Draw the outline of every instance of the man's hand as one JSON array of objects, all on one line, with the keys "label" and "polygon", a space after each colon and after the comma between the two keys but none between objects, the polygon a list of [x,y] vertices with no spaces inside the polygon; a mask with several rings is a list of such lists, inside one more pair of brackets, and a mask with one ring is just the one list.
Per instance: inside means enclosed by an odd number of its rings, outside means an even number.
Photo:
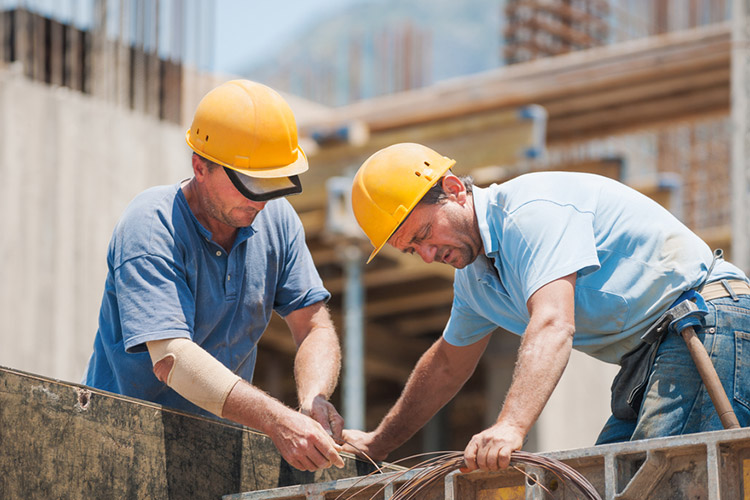
[{"label": "man's hand", "polygon": [[519,430],[501,423],[497,423],[491,427],[472,437],[464,452],[464,459],[466,463],[466,469],[461,469],[467,472],[478,469],[496,471],[508,467],[512,452],[520,449],[523,444],[524,435]]},{"label": "man's hand", "polygon": [[332,404],[321,395],[318,395],[308,404],[303,403],[300,408],[300,412],[312,418],[318,422],[329,435],[333,437],[334,441],[338,444],[343,444],[343,439],[342,435],[344,420]]},{"label": "man's hand", "polygon": [[353,453],[366,459],[368,458],[377,461],[382,461],[387,457],[388,453],[378,449],[374,432],[366,432],[350,429],[343,430],[343,439],[344,441],[343,450]]},{"label": "man's hand", "polygon": [[344,468],[343,460],[338,453],[339,448],[333,439],[319,423],[311,418],[290,409],[287,415],[281,420],[268,433],[281,454],[288,463],[299,470],[313,471],[334,465],[339,468]]}]

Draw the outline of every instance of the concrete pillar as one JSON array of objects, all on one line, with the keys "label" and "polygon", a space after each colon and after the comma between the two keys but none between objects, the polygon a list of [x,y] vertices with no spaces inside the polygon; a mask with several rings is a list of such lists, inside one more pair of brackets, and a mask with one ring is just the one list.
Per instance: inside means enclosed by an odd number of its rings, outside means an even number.
[{"label": "concrete pillar", "polygon": [[750,270],[750,221],[749,217],[750,207],[750,136],[748,132],[748,121],[750,86],[750,53],[747,49],[747,45],[750,40],[750,24],[747,17],[750,12],[750,0],[733,0],[732,29],[731,117],[733,126],[732,139],[732,162],[731,169],[732,191],[732,245],[731,260],[746,272]]}]

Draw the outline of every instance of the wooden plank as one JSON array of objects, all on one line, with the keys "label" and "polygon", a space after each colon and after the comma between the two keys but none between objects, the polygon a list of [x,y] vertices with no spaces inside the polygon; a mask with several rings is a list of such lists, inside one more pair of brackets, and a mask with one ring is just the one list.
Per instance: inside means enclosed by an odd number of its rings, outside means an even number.
[{"label": "wooden plank", "polygon": [[[369,378],[389,380],[402,384],[411,372],[411,368],[419,357],[430,345],[429,341],[406,339],[399,340],[399,350],[394,353],[393,346],[394,337],[399,337],[391,332],[386,333],[384,329],[373,323],[367,323],[366,344],[365,372]],[[275,315],[259,343],[260,348],[270,348],[285,354],[293,358],[296,353],[297,347],[284,321]],[[333,314],[335,324],[342,324],[340,314]],[[292,369],[291,363],[289,367],[290,373]]]},{"label": "wooden plank", "polygon": [[729,108],[729,88],[722,85],[706,89],[702,92],[681,96],[668,97],[620,106],[614,109],[604,109],[569,117],[563,120],[550,120],[548,127],[548,144],[571,140],[578,140],[641,128],[647,125],[651,127],[677,120],[685,120],[714,113],[726,113]]},{"label": "wooden plank", "polygon": [[0,441],[4,450],[0,457],[0,490],[5,498],[84,498],[215,499],[227,494],[290,485],[334,480],[370,473],[371,466],[346,454],[344,470],[334,468],[314,473],[298,471],[283,461],[268,437],[241,426],[170,410],[155,404],[0,367]]},{"label": "wooden plank", "polygon": [[[730,50],[728,25],[720,24],[576,52],[552,58],[509,66],[481,74],[456,79],[426,88],[373,99],[338,108],[321,121],[327,125],[361,120],[367,123],[373,135],[392,129],[478,113],[486,110],[518,106],[530,103],[544,104],[553,100],[569,97],[606,93],[614,87],[681,77],[688,81],[708,68],[728,67]],[[650,95],[641,95],[639,99],[648,100]]]},{"label": "wooden plank", "polygon": [[[369,273],[365,268],[364,285],[367,289],[391,286],[406,282],[413,282],[425,278],[433,278],[440,275],[440,272],[444,266],[440,266],[439,270],[434,268],[437,266],[419,265],[420,261],[413,257],[415,261],[413,266],[400,266],[388,269],[379,269]],[[326,279],[324,283],[326,287],[331,293],[335,295],[343,293],[345,283],[343,278],[336,278],[334,279]],[[449,273],[445,273],[446,284],[452,288],[453,276],[452,268]],[[319,265],[316,259],[316,265]]]},{"label": "wooden plank", "polygon": [[396,297],[391,296],[383,299],[369,298],[365,306],[365,314],[368,320],[381,316],[386,316],[397,315],[408,311],[413,312],[422,309],[443,306],[450,308],[453,300],[453,290],[451,286],[444,289],[430,289],[411,294],[407,297],[402,296]]},{"label": "wooden plank", "polygon": [[654,81],[647,78],[636,82],[628,82],[612,87],[606,92],[597,93],[593,95],[576,95],[543,103],[545,108],[553,116],[562,118],[566,114],[580,113],[584,110],[594,110],[645,99],[655,99],[682,93],[695,92],[703,88],[717,86],[724,86],[729,81],[730,73],[729,64],[722,64],[716,67],[706,68],[688,79],[682,74]]}]

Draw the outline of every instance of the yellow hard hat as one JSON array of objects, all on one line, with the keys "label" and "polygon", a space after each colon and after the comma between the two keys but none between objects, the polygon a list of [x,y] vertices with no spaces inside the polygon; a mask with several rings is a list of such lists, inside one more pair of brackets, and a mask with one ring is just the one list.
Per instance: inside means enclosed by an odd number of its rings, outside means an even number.
[{"label": "yellow hard hat", "polygon": [[186,142],[197,154],[225,168],[236,186],[248,197],[241,187],[245,186],[251,195],[255,193],[265,198],[302,191],[297,175],[309,169],[306,156],[298,144],[298,134],[295,118],[287,102],[274,90],[264,85],[247,80],[232,80],[217,87],[204,96],[198,105],[191,125],[186,134]]},{"label": "yellow hard hat", "polygon": [[355,175],[352,188],[352,208],[358,223],[368,237],[375,248],[367,262],[371,261],[430,188],[455,164],[454,160],[443,156],[428,147],[413,143],[401,143],[384,148],[372,155],[364,162]]}]

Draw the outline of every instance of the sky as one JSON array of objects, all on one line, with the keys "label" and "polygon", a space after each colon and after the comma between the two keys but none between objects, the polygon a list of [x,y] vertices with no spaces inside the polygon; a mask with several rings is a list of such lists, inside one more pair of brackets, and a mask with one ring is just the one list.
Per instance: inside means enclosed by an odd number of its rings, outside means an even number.
[{"label": "sky", "polygon": [[261,60],[266,52],[272,50],[291,38],[293,34],[307,27],[309,23],[343,9],[350,5],[376,0],[214,0],[216,4],[215,21],[214,68],[217,72],[234,73],[254,62]]}]

